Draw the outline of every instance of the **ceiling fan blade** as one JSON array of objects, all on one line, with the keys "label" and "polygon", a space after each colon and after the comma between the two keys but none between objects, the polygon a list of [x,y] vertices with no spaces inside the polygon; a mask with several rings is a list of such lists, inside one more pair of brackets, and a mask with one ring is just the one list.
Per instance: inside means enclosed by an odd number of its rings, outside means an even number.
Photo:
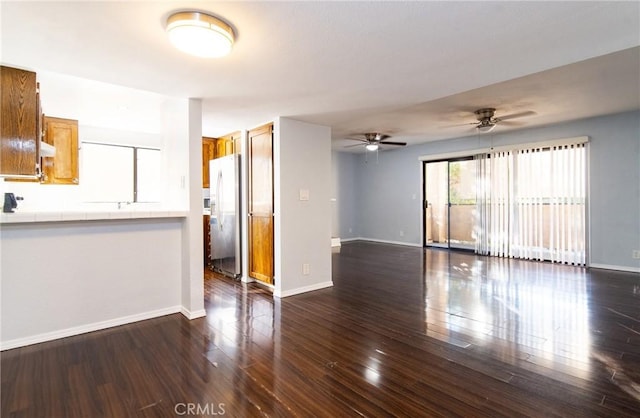
[{"label": "ceiling fan blade", "polygon": [[357,141],[367,144],[365,143],[369,143],[370,142],[365,139],[361,138],[354,138],[348,137],[343,139]]},{"label": "ceiling fan blade", "polygon": [[348,148],[359,147],[364,146],[364,144],[356,144],[352,145],[344,146],[344,148]]},{"label": "ceiling fan blade", "polygon": [[392,145],[401,146],[405,146],[408,144],[405,142],[384,142],[382,141],[378,143],[381,145]]},{"label": "ceiling fan blade", "polygon": [[473,122],[458,124],[450,125],[440,126],[441,129],[448,128],[458,127],[470,125],[476,125],[480,122],[475,121],[477,122]]},{"label": "ceiling fan blade", "polygon": [[536,115],[536,112],[532,111],[525,111],[523,112],[507,115],[494,118],[498,121],[503,121],[523,117]]},{"label": "ceiling fan blade", "polygon": [[390,135],[386,135],[383,134],[379,135],[379,141],[384,141],[386,139],[391,137]]},{"label": "ceiling fan blade", "polygon": [[512,121],[509,120],[505,121],[500,121],[499,124],[505,126],[522,126],[526,123],[519,121]]}]

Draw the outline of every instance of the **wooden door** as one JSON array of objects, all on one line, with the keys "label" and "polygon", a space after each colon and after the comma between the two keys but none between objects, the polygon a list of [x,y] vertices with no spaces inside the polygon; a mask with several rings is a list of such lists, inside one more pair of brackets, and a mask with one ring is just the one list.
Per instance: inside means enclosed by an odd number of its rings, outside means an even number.
[{"label": "wooden door", "polygon": [[273,284],[274,274],[274,244],[273,189],[273,125],[269,124],[250,131],[248,145],[248,207],[249,219],[248,223],[249,255],[249,276],[265,283]]},{"label": "wooden door", "polygon": [[54,146],[56,150],[55,157],[42,157],[42,168],[43,174],[42,183],[49,184],[62,184],[75,185],[79,184],[78,151],[78,121],[74,120],[51,117],[44,117],[45,131],[44,142]]}]

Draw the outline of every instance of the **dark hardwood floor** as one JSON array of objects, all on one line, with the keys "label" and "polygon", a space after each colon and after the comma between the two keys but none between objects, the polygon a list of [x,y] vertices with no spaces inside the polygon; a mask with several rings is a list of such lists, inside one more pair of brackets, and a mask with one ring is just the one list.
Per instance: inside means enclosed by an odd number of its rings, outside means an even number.
[{"label": "dark hardwood floor", "polygon": [[640,417],[640,274],[635,274],[477,256],[470,254],[361,242],[345,244],[333,257],[333,288],[277,300],[260,287],[209,276],[205,282],[207,318],[190,321],[178,314],[1,353],[1,417],[172,417],[176,416],[289,417],[489,416]]}]

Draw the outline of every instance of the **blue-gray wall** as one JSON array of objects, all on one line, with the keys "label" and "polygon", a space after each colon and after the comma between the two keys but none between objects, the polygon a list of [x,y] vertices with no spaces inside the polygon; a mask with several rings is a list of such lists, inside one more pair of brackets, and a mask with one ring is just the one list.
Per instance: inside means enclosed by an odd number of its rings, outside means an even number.
[{"label": "blue-gray wall", "polygon": [[[340,186],[337,203],[337,220],[334,220],[341,238],[358,237],[418,245],[422,245],[422,179],[421,156],[476,149],[496,146],[582,136],[589,136],[590,201],[591,265],[640,269],[640,260],[631,258],[633,250],[640,250],[640,112],[634,111],[550,126],[500,134],[491,134],[433,142],[379,153],[378,163],[370,157],[367,163],[363,154],[334,153],[334,183]],[[347,233],[349,226],[353,232]]]},{"label": "blue-gray wall", "polygon": [[332,218],[332,237],[338,237],[342,239],[354,238],[360,236],[358,206],[360,189],[359,187],[360,181],[359,177],[360,171],[357,163],[357,159],[362,156],[350,153],[342,153],[333,151],[332,156],[332,207],[333,211]]}]

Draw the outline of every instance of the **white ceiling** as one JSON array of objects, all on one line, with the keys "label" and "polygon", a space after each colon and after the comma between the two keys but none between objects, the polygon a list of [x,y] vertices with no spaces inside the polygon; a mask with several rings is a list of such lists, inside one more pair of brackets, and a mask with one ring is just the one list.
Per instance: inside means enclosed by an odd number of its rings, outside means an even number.
[{"label": "white ceiling", "polygon": [[[61,73],[177,97],[203,98],[203,134],[216,137],[236,130],[250,128],[282,116],[331,126],[336,150],[354,142],[340,140],[359,132],[382,131],[411,144],[475,134],[470,126],[450,126],[474,121],[473,109],[495,106],[497,116],[534,110],[535,115],[517,120],[520,126],[498,126],[495,131],[537,126],[640,108],[640,2],[211,2],[207,1],[139,2],[4,2],[0,3],[1,39],[0,61],[5,64]],[[222,59],[205,59],[188,56],[172,48],[163,30],[167,15],[183,8],[207,11],[231,23],[238,38],[231,55]]]}]

